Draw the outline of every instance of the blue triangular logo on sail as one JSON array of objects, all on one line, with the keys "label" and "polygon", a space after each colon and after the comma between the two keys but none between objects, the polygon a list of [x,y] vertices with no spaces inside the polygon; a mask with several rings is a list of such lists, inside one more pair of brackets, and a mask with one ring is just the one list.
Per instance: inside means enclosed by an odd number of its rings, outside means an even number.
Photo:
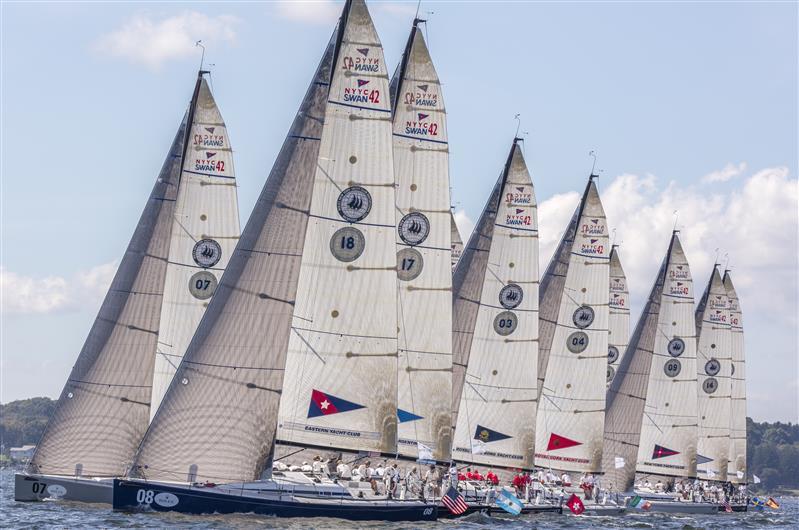
[{"label": "blue triangular logo on sail", "polygon": [[474,439],[480,441],[484,443],[488,443],[502,440],[507,439],[512,437],[510,436],[491,429],[489,429],[478,424],[474,435]]},{"label": "blue triangular logo on sail", "polygon": [[706,457],[701,455],[697,453],[697,465],[705,464],[706,463],[711,462],[714,460],[712,458]]},{"label": "blue triangular logo on sail", "polygon": [[403,423],[416,420],[423,419],[423,417],[404,410],[397,408],[397,415],[399,423]]},{"label": "blue triangular logo on sail", "polygon": [[422,91],[426,92],[428,89],[429,85],[425,84],[423,85],[417,85]]},{"label": "blue triangular logo on sail", "polygon": [[324,393],[313,388],[308,413],[308,418],[330,415],[365,408],[364,406],[332,395]]}]

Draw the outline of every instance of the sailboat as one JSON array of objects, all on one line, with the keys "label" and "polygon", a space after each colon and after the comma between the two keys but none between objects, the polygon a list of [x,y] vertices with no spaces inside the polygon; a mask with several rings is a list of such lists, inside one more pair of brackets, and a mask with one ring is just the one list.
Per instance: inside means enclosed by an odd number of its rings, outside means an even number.
[{"label": "sailboat", "polygon": [[[601,472],[605,400],[609,345],[610,246],[605,212],[592,174],[589,179],[581,200],[553,256],[542,280],[541,302],[541,350],[547,357],[539,363],[539,370],[544,370],[540,392],[536,423],[535,462],[537,466],[568,472],[592,474]],[[562,484],[564,494],[583,493],[576,485]],[[624,511],[618,507],[607,506],[608,511]],[[586,505],[593,511],[595,502]]]},{"label": "sailboat", "polygon": [[[730,271],[726,270],[723,277],[723,283],[728,300],[729,318],[731,330],[731,371],[730,442],[727,479],[734,484],[745,486],[747,469],[746,461],[747,447],[747,440],[746,419],[747,415],[745,369],[745,357],[742,312],[737,294],[732,281]],[[747,509],[748,501],[745,496],[733,503],[733,509],[737,511],[743,511]]]},{"label": "sailboat", "polygon": [[607,385],[610,386],[620,363],[622,356],[625,352],[629,341],[630,331],[630,320],[629,293],[626,276],[622,266],[617,245],[612,245],[610,255],[609,327],[608,350]]},{"label": "sailboat", "polygon": [[88,502],[111,503],[113,477],[123,476],[160,398],[158,387],[168,384],[174,372],[168,368],[175,364],[209,303],[239,235],[236,183],[227,131],[202,71],[199,72],[190,104],[95,321],[57,403],[56,409],[28,466],[27,473],[15,476],[15,499],[20,500],[40,500],[47,497]]},{"label": "sailboat", "polygon": [[[536,375],[538,342],[538,230],[537,207],[533,186],[519,143],[520,139],[515,138],[503,169],[454,272],[453,287],[453,331],[454,347],[453,416],[456,420],[453,459],[464,465],[481,465],[508,471],[533,468],[534,425],[537,403]],[[466,492],[474,496],[475,509],[485,502],[473,484]],[[538,511],[556,511],[560,506],[542,505]]]},{"label": "sailboat", "polygon": [[452,389],[452,214],[450,209],[449,154],[446,114],[440,82],[419,25],[420,19],[415,19],[399,66],[391,82],[393,117],[393,149],[396,186],[396,223],[398,315],[398,455],[415,460],[449,462],[452,438],[450,401]]},{"label": "sailboat", "polygon": [[726,482],[730,443],[731,385],[732,354],[731,349],[731,332],[729,314],[728,299],[718,265],[714,265],[709,281],[695,313],[698,340],[697,347],[698,414],[697,476],[712,481]]},{"label": "sailboat", "polygon": [[647,301],[607,394],[607,408],[605,426],[605,444],[602,465],[606,487],[620,495],[638,495],[650,499],[651,511],[682,513],[714,513],[718,509],[716,504],[692,502],[677,493],[658,493],[651,491],[634,490],[636,473],[665,477],[671,480],[693,480],[696,476],[696,446],[698,433],[696,379],[696,331],[693,312],[693,289],[690,269],[678,235],[675,230]]},{"label": "sailboat", "polygon": [[[364,1],[347,1],[337,31],[324,56],[217,291],[138,450],[128,479],[114,481],[114,509],[146,508],[194,513],[250,512],[289,517],[334,517],[358,520],[435,520],[438,506],[421,500],[400,501],[374,495],[367,482],[338,481],[273,475],[270,466],[277,441],[303,449],[311,448],[379,454],[397,451],[397,255],[391,111],[388,96],[388,81],[382,48]],[[404,237],[420,236],[416,224],[399,229]]]}]

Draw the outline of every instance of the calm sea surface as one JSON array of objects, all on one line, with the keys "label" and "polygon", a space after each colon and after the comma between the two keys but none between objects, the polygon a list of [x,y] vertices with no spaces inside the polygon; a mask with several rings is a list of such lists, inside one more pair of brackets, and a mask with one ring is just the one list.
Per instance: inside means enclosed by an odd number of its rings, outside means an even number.
[{"label": "calm sea surface", "polygon": [[512,518],[487,517],[477,514],[458,520],[450,520],[434,523],[397,525],[393,524],[361,524],[331,519],[281,519],[252,515],[189,516],[177,514],[129,514],[114,512],[107,506],[89,505],[54,502],[18,503],[13,500],[13,469],[0,470],[0,528],[113,528],[117,527],[154,528],[174,527],[203,529],[260,527],[264,528],[321,529],[334,528],[338,530],[369,528],[416,528],[448,530],[461,529],[477,529],[493,527],[511,530],[516,529],[626,528],[691,530],[696,529],[766,529],[799,529],[799,497],[777,497],[782,507],[778,510],[690,517],[635,513],[617,517],[577,517],[562,515],[534,515]]}]

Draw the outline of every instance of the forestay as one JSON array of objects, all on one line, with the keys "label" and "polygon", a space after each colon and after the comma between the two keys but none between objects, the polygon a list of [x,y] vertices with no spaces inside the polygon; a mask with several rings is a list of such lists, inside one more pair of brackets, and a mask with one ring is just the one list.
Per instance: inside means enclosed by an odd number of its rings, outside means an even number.
[{"label": "forestay", "polygon": [[[558,306],[555,328],[548,343],[549,358],[540,395],[536,422],[535,463],[539,466],[579,472],[597,472],[600,468],[602,455],[607,366],[609,309],[609,254],[608,233],[605,215],[594,180],[592,175],[587,185],[580,204],[565,235],[566,243],[561,245],[568,252],[568,256],[556,252],[552,259],[568,261],[561,292],[542,294],[542,314],[544,301]],[[546,289],[551,289],[561,282],[549,282]],[[546,312],[552,316],[555,312],[548,307]],[[550,264],[549,270],[557,269]]]},{"label": "forestay", "polygon": [[732,356],[731,371],[731,389],[730,442],[728,472],[727,479],[734,483],[746,483],[746,477],[747,467],[746,463],[747,443],[746,419],[747,415],[745,369],[745,357],[742,313],[739,300],[731,279],[730,271],[725,271],[723,282],[729,303],[729,316],[731,328],[731,339],[730,343]]},{"label": "forestay", "polygon": [[157,480],[212,482],[252,480],[260,477],[272,450],[287,347],[318,154],[334,46],[331,39],[297,114],[222,278],[168,391],[141,445],[131,474]]},{"label": "forestay", "polygon": [[394,117],[393,129],[394,169],[396,177],[396,223],[398,310],[398,453],[404,456],[420,457],[419,443],[432,450],[433,458],[439,461],[449,461],[452,437],[450,404],[452,381],[452,272],[451,221],[446,114],[440,83],[425,42],[416,21],[411,31],[401,64],[392,81]]},{"label": "forestay", "polygon": [[730,442],[731,388],[730,382],[732,362],[730,320],[727,294],[718,268],[714,266],[709,282],[697,308],[695,315],[698,338],[697,347],[698,411],[697,475],[707,479],[726,481]]},{"label": "forestay", "polygon": [[609,320],[608,355],[608,362],[606,379],[609,386],[613,379],[628,345],[630,332],[630,321],[629,294],[626,277],[621,262],[617,244],[611,247],[610,261]]},{"label": "forestay", "polygon": [[147,427],[153,369],[173,215],[179,186],[180,166],[186,121],[184,117],[113,280],[78,358],[62,391],[54,412],[31,460],[29,471],[36,473],[109,477],[122,475]]},{"label": "forestay", "polygon": [[240,232],[236,185],[231,149],[225,124],[201,71],[192,101],[193,110],[191,127],[186,146],[173,220],[155,363],[150,413],[153,417],[215,290],[237,242]]},{"label": "forestay", "polygon": [[696,331],[694,319],[694,300],[692,279],[689,266],[676,231],[674,232],[670,246],[649,375],[636,468],[639,473],[651,473],[670,476],[692,478],[696,476],[697,417],[696,366]]},{"label": "forestay", "polygon": [[533,185],[516,138],[503,171],[480,218],[454,274],[454,335],[457,367],[466,370],[456,374],[454,396],[459,402],[453,456],[455,460],[513,468],[532,469],[534,446],[533,419],[536,415],[537,395],[536,380],[538,333],[538,232],[537,207]]},{"label": "forestay", "polygon": [[[395,452],[397,431],[397,254],[395,238],[395,190],[388,80],[382,48],[364,1],[354,1],[345,8],[322,132],[308,225],[303,250],[279,415],[278,438],[286,443],[354,450]],[[399,232],[415,233],[417,227],[411,222]]]}]

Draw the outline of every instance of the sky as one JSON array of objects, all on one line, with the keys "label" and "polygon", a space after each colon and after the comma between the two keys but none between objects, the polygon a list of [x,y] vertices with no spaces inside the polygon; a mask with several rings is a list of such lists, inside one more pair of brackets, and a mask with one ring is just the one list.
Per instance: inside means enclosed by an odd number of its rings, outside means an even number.
[{"label": "sky", "polygon": [[[730,266],[742,304],[746,339],[748,412],[756,421],[799,421],[799,260],[799,184],[797,180],[797,4],[758,2],[423,2],[419,11],[443,88],[447,108],[453,205],[465,239],[503,165],[520,116],[520,133],[538,197],[542,271],[576,206],[593,162],[588,152],[596,151],[600,192],[631,288],[633,321],[637,319],[676,224],[679,229],[700,296],[717,256]],[[215,97],[225,119],[234,149],[242,225],[246,222],[331,33],[342,4],[321,2],[68,3],[3,3],[0,130],[2,197],[0,284],[2,288],[2,367],[0,402],[42,395],[57,397],[76,358],[126,246],[190,98],[201,56],[194,42],[203,40]],[[416,8],[416,3],[369,2],[389,65],[398,63]]]}]

